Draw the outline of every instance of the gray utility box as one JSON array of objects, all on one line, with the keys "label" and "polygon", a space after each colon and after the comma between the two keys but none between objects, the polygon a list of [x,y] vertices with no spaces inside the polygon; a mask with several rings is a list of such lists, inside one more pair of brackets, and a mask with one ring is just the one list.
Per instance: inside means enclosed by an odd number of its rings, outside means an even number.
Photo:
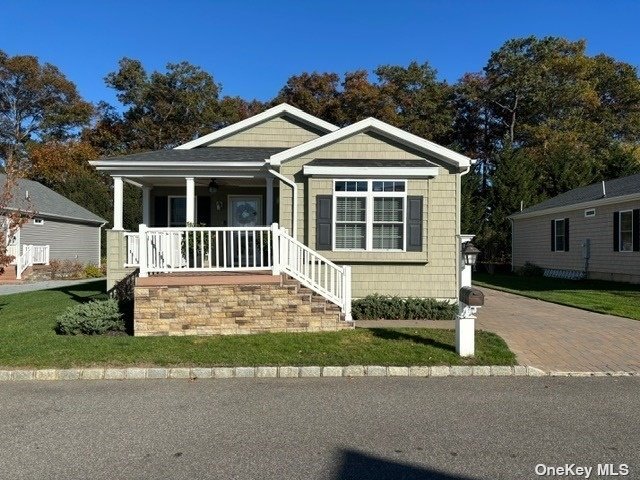
[{"label": "gray utility box", "polygon": [[470,306],[484,306],[484,295],[482,291],[476,288],[470,287],[462,287],[459,292],[460,300],[463,303]]}]

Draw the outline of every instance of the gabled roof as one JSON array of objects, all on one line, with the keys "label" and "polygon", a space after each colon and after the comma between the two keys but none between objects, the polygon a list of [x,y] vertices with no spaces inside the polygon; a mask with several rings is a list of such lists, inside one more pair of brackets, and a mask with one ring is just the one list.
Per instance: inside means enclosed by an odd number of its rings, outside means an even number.
[{"label": "gabled roof", "polygon": [[332,132],[340,128],[332,124],[285,103],[282,103],[263,112],[191,141],[176,147],[179,150],[196,148],[226,137],[238,132],[280,116],[289,116],[301,122],[324,132]]},{"label": "gabled roof", "polygon": [[471,159],[447,148],[414,135],[401,129],[371,117],[370,117],[297,146],[271,156],[269,161],[272,165],[277,166],[284,162],[357,134],[371,131],[409,147],[427,154],[453,166],[461,168],[469,167],[473,163]]},{"label": "gabled roof", "polygon": [[[16,186],[13,190],[12,199],[7,206],[8,209],[33,213],[38,216],[51,217],[67,220],[84,222],[95,224],[105,224],[107,221],[38,182],[26,179],[19,179]],[[0,192],[3,190],[6,182],[6,174],[0,174]]]},{"label": "gabled roof", "polygon": [[558,211],[562,211],[602,204],[616,203],[636,198],[640,198],[640,174],[629,176],[611,180],[605,181],[603,191],[603,183],[599,182],[586,186],[574,189],[542,202],[527,208],[508,217],[513,218],[536,216]]}]

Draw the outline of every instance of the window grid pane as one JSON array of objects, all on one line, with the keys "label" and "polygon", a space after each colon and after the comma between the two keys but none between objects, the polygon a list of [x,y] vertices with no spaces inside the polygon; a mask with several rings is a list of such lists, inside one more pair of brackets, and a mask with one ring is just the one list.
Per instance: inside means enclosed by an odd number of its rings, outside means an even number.
[{"label": "window grid pane", "polygon": [[403,222],[403,198],[395,197],[378,197],[374,199],[374,222]]},{"label": "window grid pane", "polygon": [[366,198],[362,197],[338,197],[336,200],[336,222],[364,222],[366,219]]},{"label": "window grid pane", "polygon": [[372,240],[374,249],[394,249],[399,250],[403,248],[403,242],[402,225],[392,224],[373,224],[373,233]]},{"label": "window grid pane", "polygon": [[336,248],[341,249],[365,249],[366,245],[366,224],[336,224]]}]

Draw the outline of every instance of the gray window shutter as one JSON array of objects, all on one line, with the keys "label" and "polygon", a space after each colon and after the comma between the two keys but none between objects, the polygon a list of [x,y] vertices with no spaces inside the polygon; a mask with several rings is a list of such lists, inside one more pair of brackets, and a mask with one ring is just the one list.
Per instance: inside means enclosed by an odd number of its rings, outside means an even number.
[{"label": "gray window shutter", "polygon": [[613,215],[613,250],[616,252],[620,251],[619,250],[619,215],[620,217],[619,212],[614,212]]},{"label": "gray window shutter", "polygon": [[333,211],[332,204],[332,195],[316,195],[316,250],[331,250],[332,246],[332,215]]},{"label": "gray window shutter", "polygon": [[633,251],[640,251],[640,209],[634,209],[633,212]]},{"label": "gray window shutter", "polygon": [[168,223],[168,196],[154,196],[154,206],[153,227],[167,227]]},{"label": "gray window shutter", "polygon": [[569,244],[570,246],[569,237],[569,218],[565,218],[564,220],[565,236],[564,240],[565,244],[564,247],[564,251],[569,251]]},{"label": "gray window shutter", "polygon": [[422,251],[423,200],[423,196],[407,196],[407,219],[406,232],[407,230],[406,247],[407,251]]},{"label": "gray window shutter", "polygon": [[556,249],[555,240],[555,220],[551,220],[551,250],[553,253]]}]

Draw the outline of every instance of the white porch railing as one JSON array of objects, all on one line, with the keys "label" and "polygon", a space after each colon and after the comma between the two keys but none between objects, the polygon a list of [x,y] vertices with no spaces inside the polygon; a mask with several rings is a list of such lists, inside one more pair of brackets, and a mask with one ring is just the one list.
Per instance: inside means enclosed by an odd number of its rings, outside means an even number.
[{"label": "white porch railing", "polygon": [[140,238],[139,233],[135,232],[125,232],[124,235],[126,243],[126,256],[125,267],[139,267],[139,246]]},{"label": "white porch railing", "polygon": [[293,238],[283,229],[274,224],[269,227],[194,227],[148,228],[144,225],[140,225],[138,234],[126,232],[127,257],[125,266],[139,266],[141,278],[156,273],[187,272],[261,271],[271,271],[275,276],[283,272],[342,308],[346,320],[351,320],[351,267],[337,265]]},{"label": "white porch railing", "polygon": [[32,264],[49,265],[50,259],[49,255],[50,249],[50,245],[23,245],[23,254],[28,247],[32,247]]}]

